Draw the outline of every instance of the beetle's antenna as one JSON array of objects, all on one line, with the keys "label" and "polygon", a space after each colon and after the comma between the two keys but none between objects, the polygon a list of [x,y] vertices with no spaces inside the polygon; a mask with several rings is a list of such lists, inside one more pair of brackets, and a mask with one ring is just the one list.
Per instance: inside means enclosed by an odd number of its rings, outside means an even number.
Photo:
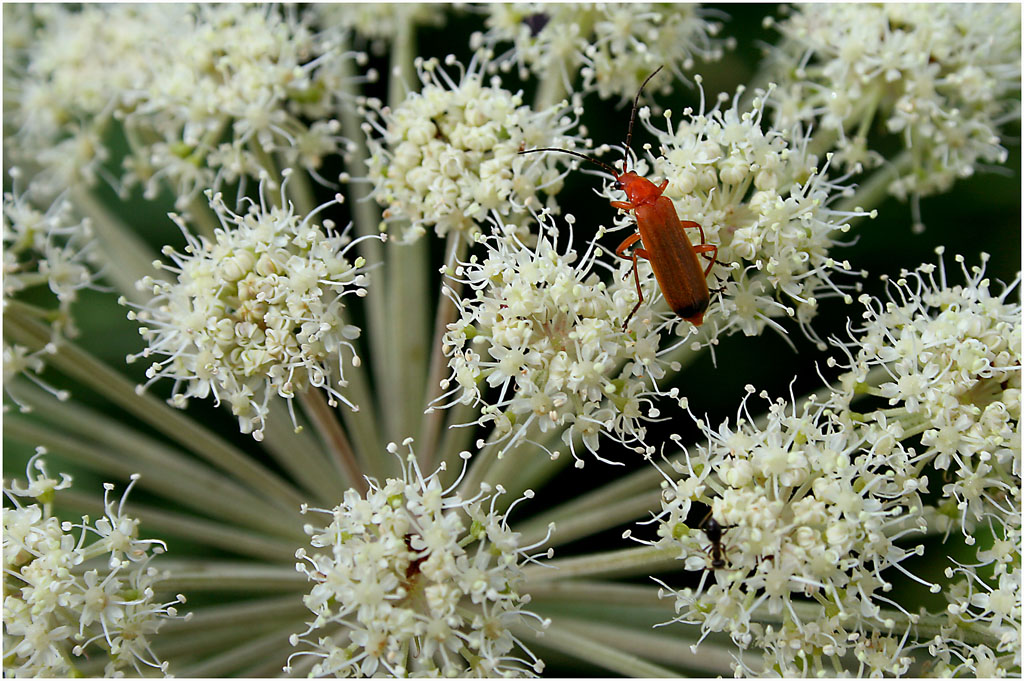
[{"label": "beetle's antenna", "polygon": [[[651,79],[659,73],[663,68],[663,64],[648,76],[639,88],[635,97],[628,128],[624,152],[627,157],[631,148],[631,140],[633,128],[638,108],[639,100],[644,89]],[[624,169],[626,159],[624,157]]]},{"label": "beetle's antenna", "polygon": [[564,153],[569,154],[588,161],[598,165],[617,177],[621,174],[611,166],[593,157],[575,151],[556,148],[537,148],[534,149],[519,151],[518,154],[522,154],[547,151]]}]

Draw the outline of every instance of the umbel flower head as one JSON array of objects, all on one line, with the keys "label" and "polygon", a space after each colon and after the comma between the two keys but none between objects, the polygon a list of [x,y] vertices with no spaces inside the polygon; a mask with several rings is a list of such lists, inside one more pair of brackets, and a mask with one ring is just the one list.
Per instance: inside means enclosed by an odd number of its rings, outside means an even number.
[{"label": "umbel flower head", "polygon": [[561,79],[567,92],[578,68],[583,76],[583,92],[597,92],[602,99],[618,96],[624,101],[632,99],[646,75],[663,64],[681,80],[687,80],[683,72],[693,70],[695,57],[709,62],[721,59],[725,47],[733,47],[734,40],[715,39],[723,25],[713,20],[714,12],[689,3],[569,4],[523,3],[489,5],[486,34],[474,36],[475,42],[493,47],[500,42],[513,42],[515,48],[495,61],[505,66],[516,62],[522,79],[526,80],[530,71],[542,77]]},{"label": "umbel flower head", "polygon": [[[908,672],[918,650],[928,648],[934,672],[988,674],[1020,668],[1020,613],[1020,305],[1007,302],[1019,279],[992,296],[983,267],[963,268],[964,285],[950,283],[943,264],[925,264],[891,282],[889,302],[864,297],[864,323],[849,344],[833,343],[848,354],[847,372],[825,401],[811,399],[799,408],[793,399],[771,403],[764,425],[755,425],[744,398],[734,427],[727,422],[716,429],[697,419],[709,443],[671,462],[682,478],[667,477],[656,545],[678,551],[688,569],[723,568],[704,574],[698,587],[671,591],[681,621],[700,624],[705,635],[726,630],[741,649],[760,649],[764,655],[760,669],[743,662],[740,668],[753,675],[772,668],[800,676],[843,666],[842,657],[851,653],[865,671],[898,675]],[[943,555],[948,579],[956,578],[945,615],[926,623],[887,595],[898,572],[925,584],[900,564],[925,547],[906,547],[908,536],[928,532],[947,535],[954,524],[962,528],[969,547],[983,531],[993,536],[968,565]],[[692,503],[706,503],[724,533],[716,566],[707,525],[689,526]],[[803,615],[807,596],[826,606],[812,621]],[[950,471],[938,495],[928,489],[936,471]],[[851,410],[853,398],[870,395],[870,409]],[[906,442],[920,435],[920,448]],[[990,565],[991,577],[978,571]]]},{"label": "umbel flower head", "polygon": [[96,275],[90,247],[92,232],[89,219],[81,219],[74,216],[72,203],[64,195],[51,202],[44,214],[32,205],[28,197],[16,190],[22,172],[17,168],[12,168],[10,174],[15,183],[15,190],[3,194],[3,295],[4,305],[23,292],[36,286],[45,285],[56,298],[57,309],[39,315],[50,318],[54,335],[74,337],[77,332],[69,310],[81,289],[96,287]]},{"label": "umbel flower head", "polygon": [[188,241],[184,254],[166,246],[163,252],[175,265],[155,264],[176,276],[176,282],[148,276],[139,283],[140,289],[151,289],[155,298],[128,316],[144,325],[139,330],[149,347],[127,360],[160,356],[147,371],[147,386],[162,378],[174,379],[172,405],[183,408],[191,397],[226,400],[239,420],[241,431],[260,439],[270,400],[275,394],[288,400],[311,387],[326,391],[331,404],[341,401],[355,408],[337,389],[346,386],[342,368],[347,360],[359,365],[352,342],[361,330],[345,321],[345,295],[365,296],[367,280],[361,256],[351,263],[345,255],[353,243],[326,218],[321,226],[312,221],[319,213],[343,200],[340,194],[304,217],[295,213],[285,196],[286,178],[279,197],[270,195],[261,181],[259,204],[251,203],[245,215],[228,210],[220,194],[210,196],[210,206],[222,222],[214,241],[192,235],[181,217],[171,215]]},{"label": "umbel flower head", "polygon": [[1020,118],[1021,40],[1021,7],[1015,3],[861,4],[857,3],[811,4],[800,5],[792,15],[776,24],[784,39],[773,58],[777,65],[770,77],[780,85],[772,105],[775,124],[786,128],[796,122],[819,130],[835,139],[838,161],[850,167],[882,163],[882,156],[868,147],[867,140],[874,127],[897,136],[911,158],[888,187],[894,195],[919,197],[948,190],[955,179],[970,176],[980,165],[1004,162],[1007,151],[1000,145],[1005,125]]},{"label": "umbel flower head", "polygon": [[[277,153],[287,166],[301,167],[315,177],[325,155],[338,154],[344,146],[338,121],[331,118],[339,102],[342,59],[365,59],[365,55],[343,52],[317,39],[307,24],[309,15],[285,8],[238,5],[88,5],[77,9],[62,5],[25,9],[39,26],[32,40],[11,55],[8,115],[16,133],[5,139],[8,150],[28,167],[38,165],[43,172],[36,183],[54,193],[74,184],[91,185],[102,178],[122,193],[138,182],[152,199],[167,184],[174,189],[178,209],[184,209],[203,189],[273,170],[267,160]],[[122,133],[130,151],[114,174],[105,165],[115,131]]]},{"label": "umbel flower head", "polygon": [[[51,514],[55,494],[71,486],[71,477],[62,473],[59,481],[49,476],[40,458],[46,451],[40,447],[27,465],[27,486],[5,485],[3,491],[13,507],[3,509],[4,617],[4,675],[26,676],[119,675],[132,672],[141,676],[155,668],[166,675],[169,663],[157,659],[149,645],[165,620],[177,617],[176,605],[186,602],[183,595],[168,603],[154,602],[154,589],[159,573],[149,564],[153,557],[167,549],[162,541],[138,539],[138,521],[124,513],[125,499],[138,478],[135,474],[118,502],[109,497],[113,484],[104,485],[104,516],[93,523],[86,515],[79,524],[63,523]],[[104,668],[88,664],[89,653],[104,652],[99,658],[110,660]],[[21,499],[32,499],[37,503],[23,504]],[[81,530],[77,539],[71,532]]]},{"label": "umbel flower head", "polygon": [[[867,393],[886,405],[883,426],[898,438],[920,433],[921,443],[915,462],[927,462],[938,470],[950,472],[942,488],[945,531],[956,521],[970,544],[976,529],[989,526],[993,520],[1003,524],[1010,509],[1018,507],[1021,489],[1013,483],[1020,475],[1021,313],[1021,305],[1009,298],[1020,285],[1020,276],[996,295],[984,270],[989,256],[982,253],[982,265],[967,269],[963,256],[956,255],[965,283],[953,285],[942,260],[900,273],[898,279],[885,278],[890,293],[888,302],[863,296],[863,324],[850,330],[857,337],[845,346],[849,354],[846,363],[831,362],[850,371],[844,378],[844,401]],[[884,370],[881,380],[869,380],[870,370]]]},{"label": "umbel flower head", "polygon": [[[609,254],[597,245],[598,232],[582,256],[569,244],[563,254],[556,249],[557,229],[541,221],[542,234],[531,248],[514,235],[497,227],[490,236],[477,239],[487,250],[481,261],[475,255],[455,269],[453,278],[470,289],[463,298],[448,290],[459,309],[459,320],[450,325],[443,344],[453,374],[441,386],[456,385],[438,400],[457,394],[456,402],[483,406],[479,424],[493,423],[495,443],[501,445],[501,454],[539,434],[562,430],[562,440],[570,449],[579,467],[584,463],[575,450],[575,437],[596,457],[601,434],[628,445],[643,446],[644,421],[659,415],[652,401],[660,394],[653,382],[663,377],[670,362],[659,358],[659,343],[680,320],[655,317],[644,305],[622,329],[637,300],[634,281],[628,270],[632,263],[611,264]],[[652,279],[650,267],[641,263],[644,284]],[[601,280],[603,269],[614,270],[611,282]],[[565,216],[570,227],[574,216]]]},{"label": "umbel flower head", "polygon": [[[78,333],[70,308],[78,298],[79,291],[89,288],[98,289],[90,220],[75,218],[71,201],[60,195],[43,213],[31,204],[27,195],[19,191],[20,169],[12,168],[9,173],[13,181],[13,190],[3,194],[3,305],[5,313],[13,309],[28,317],[47,320],[52,341],[34,351],[18,343],[9,343],[6,335],[3,344],[3,380],[5,393],[24,412],[31,411],[30,407],[18,398],[12,385],[13,378],[20,375],[62,400],[69,398],[69,392],[52,387],[39,376],[44,370],[46,356],[54,354],[61,339],[75,337]],[[49,288],[49,295],[38,295],[41,287]]]},{"label": "umbel flower head", "polygon": [[[387,479],[382,485],[371,478],[365,496],[350,488],[334,509],[303,508],[303,513],[318,513],[329,519],[325,526],[306,525],[314,551],[298,550],[296,567],[312,582],[311,592],[302,599],[315,617],[305,632],[291,636],[291,645],[307,649],[290,656],[286,672],[303,665],[302,658],[316,660],[309,673],[313,676],[518,676],[543,670],[543,665],[508,628],[512,625],[537,617],[523,608],[531,599],[522,593],[523,577],[520,563],[533,559],[507,523],[507,516],[517,501],[503,513],[495,509],[503,488],[482,484],[478,493],[466,499],[454,491],[462,477],[445,490],[437,478],[440,471],[423,477],[408,439],[402,443],[409,448],[401,478]],[[398,446],[391,443],[387,449],[398,456]]]},{"label": "umbel flower head", "polygon": [[[368,133],[375,127],[382,137],[370,140],[369,176],[374,185],[373,196],[385,208],[385,225],[395,221],[403,225],[402,241],[413,241],[432,227],[440,237],[453,230],[471,235],[478,232],[481,224],[493,212],[511,220],[546,206],[554,208],[553,197],[562,187],[562,175],[556,168],[557,158],[554,154],[538,163],[518,154],[521,150],[542,147],[574,148],[581,140],[568,135],[579,115],[564,103],[536,113],[522,103],[522,94],[502,89],[498,76],[484,84],[485,60],[475,57],[466,70],[458,64],[461,75],[456,83],[435,60],[416,59],[416,68],[423,85],[422,91],[410,93],[401,104],[393,108],[377,106],[378,121],[371,115],[365,127]],[[450,66],[457,64],[451,57],[444,62]]]},{"label": "umbel flower head", "polygon": [[[807,150],[806,140],[763,122],[763,109],[771,94],[758,91],[748,110],[738,102],[744,90],[741,86],[731,100],[724,92],[710,111],[706,111],[702,87],[699,111],[684,108],[682,119],[674,123],[671,109],[664,112],[666,130],[659,129],[650,122],[650,109],[641,109],[640,119],[657,138],[660,151],[649,159],[652,174],[669,180],[663,196],[671,198],[680,218],[700,223],[709,242],[718,245],[718,261],[731,266],[716,265],[710,272],[709,287],[722,289],[719,305],[713,303],[706,320],[714,336],[740,331],[748,335],[760,334],[767,325],[782,330],[776,319],[788,317],[796,320],[812,338],[816,338],[809,326],[821,297],[840,297],[852,303],[852,299],[832,277],[849,273],[849,265],[830,256],[839,233],[847,231],[851,217],[867,215],[864,211],[838,211],[830,205],[850,191],[842,184],[845,178],[829,179],[830,158],[820,159]],[[642,161],[637,167],[642,175],[649,167]]]},{"label": "umbel flower head", "polygon": [[[781,399],[770,403],[766,424],[755,427],[744,398],[734,427],[726,422],[716,429],[697,419],[710,444],[688,454],[674,466],[682,476],[665,487],[656,545],[677,550],[687,569],[702,572],[699,587],[668,591],[679,614],[676,621],[700,625],[704,635],[725,631],[739,647],[763,652],[761,666],[744,661],[739,666],[746,674],[757,675],[774,668],[788,675],[811,675],[850,654],[861,656],[880,644],[866,637],[867,633],[893,628],[882,608],[893,603],[882,594],[892,589],[887,572],[920,551],[900,545],[899,538],[926,530],[919,492],[927,489],[927,478],[914,479],[892,464],[906,459],[904,451],[891,438],[872,444],[864,434],[837,421],[826,404],[809,403],[800,408]],[[707,533],[686,523],[693,501],[709,504],[713,519],[725,529],[722,541],[727,569],[713,569]],[[898,644],[877,672],[901,674],[910,660],[900,657]],[[813,598],[827,607],[808,618],[794,605],[804,598]],[[882,637],[899,644],[904,631]]]}]

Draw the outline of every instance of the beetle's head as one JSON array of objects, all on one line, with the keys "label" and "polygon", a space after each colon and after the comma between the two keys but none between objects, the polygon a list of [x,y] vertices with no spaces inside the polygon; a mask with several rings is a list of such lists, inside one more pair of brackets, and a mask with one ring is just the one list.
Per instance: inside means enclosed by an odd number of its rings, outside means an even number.
[{"label": "beetle's head", "polygon": [[631,171],[615,176],[614,187],[625,192],[630,203],[639,206],[653,203],[661,194],[660,188],[649,180]]}]

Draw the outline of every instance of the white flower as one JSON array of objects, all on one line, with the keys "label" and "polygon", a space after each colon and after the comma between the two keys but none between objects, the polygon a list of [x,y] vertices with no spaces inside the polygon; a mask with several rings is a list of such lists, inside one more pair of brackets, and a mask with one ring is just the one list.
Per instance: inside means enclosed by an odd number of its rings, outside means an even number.
[{"label": "white flower", "polygon": [[[124,514],[124,502],[139,476],[135,474],[116,505],[108,496],[114,485],[105,485],[105,516],[92,526],[86,516],[80,524],[61,523],[50,512],[54,492],[70,487],[71,478],[61,473],[61,482],[49,478],[39,458],[46,451],[40,447],[28,466],[28,486],[3,487],[14,508],[5,509],[3,516],[5,674],[20,676],[61,676],[82,675],[89,656],[102,649],[109,657],[106,675],[143,674],[147,667],[167,673],[169,663],[160,661],[150,648],[150,641],[166,619],[178,617],[175,606],[186,601],[182,595],[164,605],[154,601],[154,588],[159,573],[148,565],[153,556],[166,550],[161,540],[138,540],[134,533],[138,521]],[[19,498],[35,498],[43,504],[22,505]],[[92,532],[102,539],[86,544],[86,536]],[[82,530],[77,539],[69,532],[76,527]],[[40,472],[33,477],[32,467]],[[97,568],[85,568],[95,562]]]},{"label": "white flower", "polygon": [[[531,249],[506,231],[477,239],[488,249],[482,262],[475,257],[455,268],[454,277],[472,291],[462,298],[449,291],[459,309],[460,319],[450,326],[443,345],[453,375],[441,387],[455,386],[437,401],[459,394],[455,402],[484,406],[478,424],[493,423],[502,454],[538,434],[558,430],[580,467],[583,463],[575,451],[574,438],[581,437],[586,448],[597,456],[600,434],[631,446],[642,446],[645,421],[658,416],[652,400],[661,394],[653,383],[664,376],[668,361],[659,358],[660,340],[683,328],[674,315],[654,317],[650,307],[643,304],[624,331],[623,326],[637,301],[633,277],[629,275],[630,262],[613,258],[596,244],[597,233],[582,258],[570,245],[563,254],[556,250],[557,230],[541,222],[542,235]],[[641,260],[642,281],[649,291],[653,278],[649,267]],[[600,274],[605,268],[614,271],[610,282],[602,281]],[[489,389],[498,388],[497,399]]]},{"label": "white flower", "polygon": [[[343,52],[316,38],[298,11],[267,6],[170,4],[35,8],[41,26],[35,39],[23,47],[13,67],[11,119],[19,133],[6,139],[12,154],[28,167],[39,165],[43,172],[33,182],[52,193],[79,183],[93,184],[101,177],[122,193],[138,181],[151,199],[168,183],[175,191],[178,209],[183,209],[204,189],[233,181],[243,172],[257,178],[276,154],[286,166],[304,167],[316,178],[323,158],[345,148],[337,121],[330,122],[341,99],[341,60],[365,61],[365,55]],[[113,128],[122,133],[130,148],[124,176],[111,176],[104,165]],[[307,118],[319,119],[319,125],[305,122]]]},{"label": "white flower", "polygon": [[[694,57],[709,62],[721,59],[725,47],[734,47],[734,40],[715,39],[723,25],[710,19],[721,16],[716,12],[691,4],[656,4],[652,3],[600,4],[587,3],[565,4],[520,3],[515,4],[492,3],[489,7],[486,35],[473,37],[475,42],[493,47],[499,42],[512,41],[515,48],[497,61],[517,64],[522,80],[531,72],[543,77],[560,76],[568,91],[578,68],[583,74],[583,92],[596,91],[602,99],[618,96],[624,101],[632,100],[645,76],[664,64],[679,80],[687,81],[684,72],[694,69]],[[663,88],[667,91],[669,84],[666,78]]]},{"label": "white flower", "polygon": [[[713,301],[706,320],[713,336],[739,331],[751,336],[761,333],[766,325],[782,330],[775,318],[793,317],[812,338],[816,338],[808,324],[816,314],[819,298],[837,296],[852,300],[831,277],[849,271],[849,264],[830,257],[838,234],[848,229],[847,220],[864,212],[840,212],[829,206],[847,191],[840,180],[828,179],[829,159],[822,161],[808,152],[806,142],[761,121],[766,94],[759,92],[747,111],[739,107],[740,87],[727,109],[728,95],[721,94],[713,109],[705,111],[703,93],[699,112],[686,108],[681,121],[673,122],[673,111],[665,111],[665,131],[651,125],[649,109],[640,110],[640,119],[659,141],[659,153],[650,155],[650,174],[668,180],[664,195],[673,200],[678,217],[702,225],[707,242],[718,246],[717,265],[710,270],[709,287],[722,289],[718,305]],[[636,171],[647,174],[648,165],[639,162]],[[632,215],[621,222],[633,224]]]},{"label": "white flower", "polygon": [[[405,242],[416,239],[432,226],[440,237],[451,231],[477,233],[481,224],[493,211],[506,218],[553,205],[552,196],[561,189],[562,174],[554,167],[561,155],[544,155],[541,159],[520,155],[519,151],[541,147],[574,148],[580,140],[566,134],[577,123],[573,116],[579,113],[563,104],[536,113],[522,103],[522,95],[502,89],[496,76],[486,86],[483,81],[483,60],[473,59],[456,84],[435,60],[417,59],[416,66],[424,87],[420,93],[412,93],[396,108],[378,107],[379,123],[372,116],[364,127],[368,132],[375,126],[383,139],[370,139],[369,175],[374,184],[373,197],[386,208],[385,221],[407,221],[402,238]],[[456,64],[450,57],[445,64]]]},{"label": "white flower", "polygon": [[[13,180],[12,191],[3,194],[3,306],[5,315],[19,315],[48,322],[52,339],[34,351],[17,342],[9,342],[5,335],[3,345],[3,381],[5,393],[24,413],[32,409],[17,397],[16,377],[22,376],[63,401],[69,398],[70,392],[52,386],[39,377],[45,368],[46,356],[55,354],[61,339],[75,337],[78,333],[71,310],[82,289],[99,289],[92,246],[94,242],[89,219],[75,219],[71,203],[63,195],[50,203],[44,214],[31,204],[28,194],[19,192],[20,169],[12,168],[9,173]],[[39,292],[44,286],[49,288],[49,294]]]},{"label": "white flower", "polygon": [[[1002,525],[1012,504],[1007,499],[1020,496],[1021,306],[1009,298],[1020,282],[1020,277],[994,296],[983,266],[989,256],[982,253],[982,265],[967,270],[962,256],[957,256],[966,283],[953,285],[948,279],[943,262],[923,265],[889,280],[889,301],[862,296],[864,324],[851,330],[857,337],[846,346],[857,351],[843,366],[852,372],[844,399],[850,401],[855,391],[885,399],[885,418],[889,428],[921,434],[921,450],[916,460],[951,472],[941,492],[949,503],[942,508],[973,543],[974,528],[993,519]],[[884,378],[876,385],[867,385],[867,372],[873,367],[884,367]]]},{"label": "white flower", "polygon": [[22,174],[17,167],[10,171],[16,188],[3,195],[3,289],[4,307],[21,292],[45,284],[56,298],[56,310],[39,310],[39,316],[51,319],[54,336],[74,337],[77,333],[70,309],[81,289],[97,288],[94,258],[91,250],[93,235],[89,220],[75,218],[71,202],[62,196],[50,203],[45,213],[36,209],[31,203],[28,195],[19,192],[17,186]]},{"label": "white flower", "polygon": [[[881,608],[892,603],[881,594],[889,590],[891,569],[918,552],[896,542],[904,535],[925,531],[918,491],[927,488],[926,477],[906,485],[899,448],[885,449],[869,442],[865,434],[834,417],[829,405],[810,401],[801,408],[780,399],[770,403],[765,424],[756,428],[750,420],[747,402],[754,389],[749,385],[734,427],[726,421],[716,430],[700,419],[696,422],[710,441],[672,465],[681,478],[667,477],[656,542],[643,542],[677,551],[687,570],[703,571],[697,588],[667,589],[679,614],[674,621],[700,624],[704,637],[713,632],[728,632],[738,647],[763,651],[763,669],[744,660],[738,668],[755,675],[774,668],[784,674],[807,674],[807,665],[838,664],[847,652],[860,656],[880,643],[863,637],[873,630],[891,628]],[[687,521],[693,501],[711,506],[710,515],[723,529],[720,545],[725,566],[713,570],[715,551],[701,521],[691,526]],[[905,666],[896,645],[887,656],[864,659],[871,669],[890,673]],[[800,615],[792,606],[801,597],[815,598],[827,608],[813,619]]]},{"label": "white flower", "polygon": [[867,137],[874,127],[896,135],[913,156],[912,165],[889,185],[890,191],[899,197],[928,195],[948,190],[955,179],[970,176],[981,164],[1005,162],[1006,150],[1001,146],[1002,126],[1020,117],[1021,8],[1016,4],[841,4],[805,4],[776,26],[785,37],[772,78],[781,85],[773,106],[777,124],[787,126],[798,121],[836,136],[839,161],[850,166],[882,162],[882,156],[868,148]]},{"label": "white flower", "polygon": [[353,243],[327,219],[321,227],[312,221],[320,211],[343,200],[339,196],[305,216],[296,215],[285,197],[285,181],[279,197],[269,197],[265,181],[260,184],[260,204],[252,203],[244,216],[229,210],[218,193],[209,200],[221,223],[215,242],[192,236],[181,218],[171,215],[189,242],[183,254],[166,247],[163,252],[174,261],[174,266],[157,264],[178,277],[176,282],[146,277],[139,286],[153,290],[153,301],[128,316],[142,323],[140,333],[149,345],[141,354],[129,356],[128,361],[162,355],[147,371],[148,385],[161,378],[172,378],[175,382],[171,405],[182,407],[191,397],[225,399],[239,419],[241,431],[261,439],[268,401],[276,394],[288,400],[310,387],[323,389],[332,405],[339,400],[355,408],[337,389],[346,385],[342,369],[347,357],[359,365],[351,341],[359,336],[359,328],[346,322],[344,296],[352,294],[364,297],[367,282],[361,257],[350,263],[345,255]]},{"label": "white flower", "polygon": [[[543,665],[508,629],[508,624],[536,616],[522,608],[531,600],[520,592],[524,582],[520,562],[533,560],[507,525],[506,514],[495,510],[496,500],[505,490],[482,485],[479,493],[468,499],[453,491],[462,477],[446,490],[438,480],[439,471],[423,478],[408,438],[403,444],[410,447],[401,479],[387,479],[382,485],[371,478],[364,498],[351,488],[334,509],[303,508],[303,512],[321,513],[330,519],[326,527],[306,526],[314,552],[299,549],[297,567],[314,585],[304,601],[315,617],[304,633],[291,636],[291,644],[307,649],[291,655],[284,671],[292,671],[294,660],[308,656],[317,661],[309,672],[313,676],[471,676],[522,675],[543,670]],[[398,447],[392,443],[387,450],[397,455]],[[518,646],[531,660],[519,658]]]}]

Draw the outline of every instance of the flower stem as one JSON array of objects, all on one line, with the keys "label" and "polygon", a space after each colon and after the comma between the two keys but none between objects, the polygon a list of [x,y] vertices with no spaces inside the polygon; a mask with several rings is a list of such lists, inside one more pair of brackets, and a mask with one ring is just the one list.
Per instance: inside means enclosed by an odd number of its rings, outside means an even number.
[{"label": "flower stem", "polygon": [[255,564],[250,561],[244,562],[216,561],[207,557],[194,560],[161,560],[161,577],[157,584],[159,589],[174,593],[225,590],[257,593],[280,592],[294,593],[296,598],[305,587],[307,580],[305,576],[295,570],[294,565]]},{"label": "flower stem", "polygon": [[102,255],[106,262],[103,273],[126,298],[137,303],[145,302],[149,295],[140,292],[135,286],[136,282],[148,275],[159,277],[166,276],[163,272],[154,272],[153,264],[157,254],[127,225],[113,212],[109,210],[89,191],[81,187],[77,187],[71,190],[75,206],[90,218],[91,225],[102,247],[94,251]]},{"label": "flower stem", "polygon": [[[305,497],[288,483],[193,419],[144,392],[139,393],[129,379],[70,341],[62,341],[56,354],[48,357],[48,364],[87,386],[217,467],[249,485],[281,508],[292,511],[305,501]],[[4,315],[4,331],[10,337],[34,350],[50,341],[49,328],[18,313],[18,303],[9,303]]]},{"label": "flower stem", "polygon": [[196,611],[189,622],[181,620],[169,620],[161,629],[161,638],[166,634],[171,634],[180,631],[193,633],[217,630],[227,627],[245,626],[259,621],[274,622],[283,618],[298,619],[309,615],[309,611],[294,594],[290,593],[285,595],[225,604],[212,604]]},{"label": "flower stem", "polygon": [[[126,481],[133,473],[141,473],[141,485],[196,511],[284,537],[294,541],[303,536],[297,511],[289,516],[204,466],[191,463],[154,442],[146,442],[144,438],[136,438],[137,444],[120,444],[116,424],[107,423],[97,414],[92,431],[98,425],[107,425],[110,436],[100,436],[97,442],[89,442],[90,430],[64,435],[49,426],[40,425],[16,415],[10,415],[5,425],[5,436],[28,443],[45,446],[52,451],[64,453],[68,458],[105,475],[114,475]],[[55,415],[67,430],[75,429],[75,414],[63,404]],[[41,412],[52,411],[43,406]]]},{"label": "flower stem", "polygon": [[[448,370],[443,351],[443,339],[449,324],[455,320],[457,309],[455,303],[443,293],[445,282],[442,278],[441,289],[437,297],[438,301],[434,324],[434,334],[430,348],[432,348],[426,388],[427,392],[424,399],[424,405],[428,405],[442,393],[440,384]],[[433,470],[436,466],[437,449],[441,435],[440,431],[445,415],[444,410],[433,409],[423,417],[423,424],[418,440],[417,451],[422,466],[428,470]],[[458,232],[453,230],[448,233],[446,248],[446,265],[450,266],[463,258],[467,248],[467,240]],[[453,279],[447,284],[459,294],[462,286],[459,280]]]},{"label": "flower stem", "polygon": [[332,457],[331,459],[345,486],[355,488],[361,495],[366,491],[367,485],[348,439],[337,418],[335,410],[328,405],[320,391],[309,389],[300,394],[299,398],[305,412],[309,416],[323,443]]},{"label": "flower stem", "polygon": [[187,210],[188,224],[195,234],[205,237],[214,243],[216,239],[216,229],[222,227],[216,215],[210,208],[208,201],[204,195],[196,194],[189,199]]},{"label": "flower stem", "polygon": [[[657,489],[594,508],[581,513],[560,514],[556,524],[557,530],[545,546],[563,545],[577,539],[642,518],[650,512],[660,510],[661,494]],[[534,518],[522,527],[523,542],[528,543],[539,541],[545,536],[547,524],[539,524],[539,518]]]},{"label": "flower stem", "polygon": [[528,582],[568,579],[583,576],[619,576],[648,575],[673,566],[680,551],[677,547],[664,548],[644,546],[640,547],[557,560],[547,561],[542,565],[528,566],[523,570]]},{"label": "flower stem", "polygon": [[[267,677],[273,672],[280,672],[290,650],[287,644],[287,636],[282,634],[282,629],[299,629],[302,625],[302,619],[295,617],[293,627],[287,624],[288,620],[278,620],[277,625],[268,624],[254,631],[245,627],[224,627],[213,632],[206,632],[205,636],[194,636],[189,639],[180,636],[179,646],[183,649],[175,655],[173,650],[155,647],[164,657],[183,657],[187,659],[201,658],[201,662],[187,666],[171,668],[174,673],[184,678],[211,678],[231,676],[248,676]],[[252,674],[248,672],[257,660],[262,673]],[[237,637],[238,632],[245,632],[245,637]],[[268,631],[255,637],[264,628]],[[210,658],[202,653],[214,653]],[[210,636],[219,633],[223,636]]]},{"label": "flower stem", "polygon": [[[857,188],[853,196],[839,201],[835,205],[835,210],[846,212],[859,208],[865,211],[870,211],[882,203],[889,195],[889,185],[912,166],[913,158],[910,150],[904,150],[888,163],[878,168],[862,183]],[[854,216],[849,221],[851,225],[860,218]]]},{"label": "flower stem", "polygon": [[542,632],[524,623],[517,622],[510,624],[509,628],[515,636],[524,639],[532,639],[536,645],[550,648],[571,656],[619,673],[627,677],[672,678],[679,676],[677,672],[648,662],[634,655],[627,653],[608,643],[598,641],[575,631],[571,626],[563,626],[563,618],[555,620]]},{"label": "flower stem", "polygon": [[[225,524],[179,513],[170,512],[132,502],[129,507],[129,515],[140,520],[147,533],[167,537],[178,537],[236,554],[272,562],[289,563],[294,560],[295,545],[290,542],[267,537],[253,532],[243,530],[236,525]],[[94,515],[103,515],[103,500],[100,496],[67,489],[58,494],[58,505],[63,508],[71,508]],[[175,485],[181,485],[181,480],[175,479]]]},{"label": "flower stem", "polygon": [[312,433],[303,428],[308,422],[296,413],[297,422],[302,430],[298,433],[291,424],[288,410],[281,400],[272,400],[268,406],[270,411],[267,418],[262,445],[274,458],[280,467],[284,470],[313,497],[331,505],[335,503],[339,487],[343,488],[347,485],[325,454],[322,442]]},{"label": "flower stem", "polygon": [[591,620],[559,618],[559,625],[567,630],[601,644],[621,648],[653,661],[670,665],[674,668],[687,667],[694,670],[697,676],[705,676],[730,674],[733,657],[731,650],[723,646],[713,646],[706,642],[702,644],[698,653],[692,652],[690,647],[698,639],[672,633],[660,634],[612,624],[604,624]]}]

